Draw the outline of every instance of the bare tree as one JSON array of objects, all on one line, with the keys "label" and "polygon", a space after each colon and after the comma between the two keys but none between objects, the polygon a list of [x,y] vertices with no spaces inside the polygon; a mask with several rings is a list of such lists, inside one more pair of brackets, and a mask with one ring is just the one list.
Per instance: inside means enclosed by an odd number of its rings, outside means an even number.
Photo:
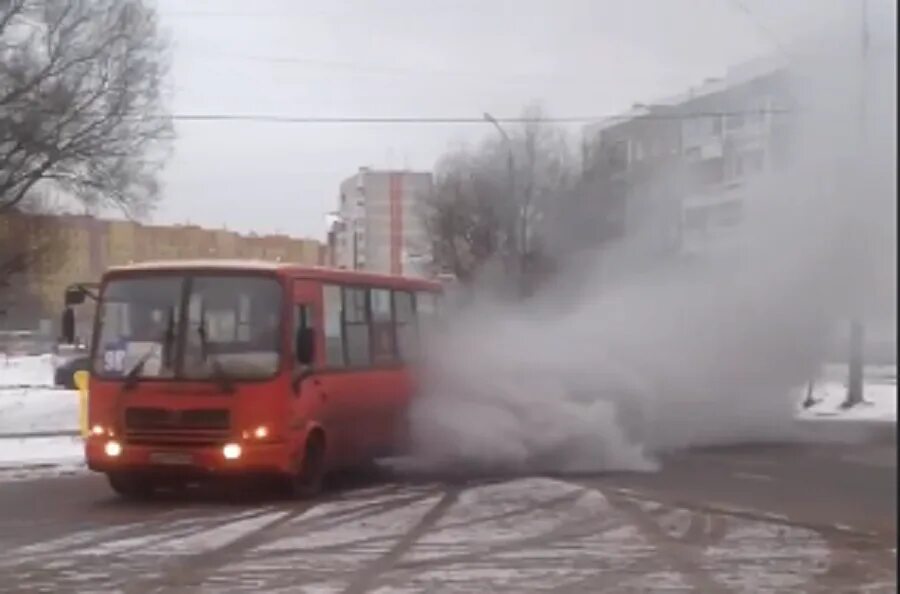
[{"label": "bare tree", "polygon": [[139,214],[153,205],[158,193],[157,176],[165,158],[172,131],[171,119],[165,117],[161,85],[164,77],[163,44],[158,33],[156,13],[140,0],[0,0],[0,213],[27,200],[33,191],[41,187],[58,189],[87,205],[120,207],[127,213]]},{"label": "bare tree", "polygon": [[23,215],[49,211],[41,197],[53,192],[90,208],[116,206],[129,216],[141,215],[154,205],[158,193],[157,176],[163,164],[172,135],[171,119],[166,116],[161,85],[165,76],[164,45],[159,35],[155,12],[141,0],[0,0],[0,220],[0,258],[0,309],[35,300],[28,294],[27,275],[50,275],[62,264],[65,248],[61,233],[53,230],[54,221],[44,216],[29,223]]},{"label": "bare tree", "polygon": [[[493,136],[474,151],[461,151],[445,156],[437,166],[434,194],[428,202],[425,214],[426,227],[433,242],[433,253],[437,269],[454,274],[461,282],[469,282],[490,262],[496,262],[506,278],[521,288],[525,277],[545,258],[548,235],[558,230],[555,225],[566,196],[577,180],[577,168],[563,131],[547,124],[538,109],[526,110],[525,123],[512,130],[498,141]],[[507,165],[509,157],[514,165],[511,177]]]},{"label": "bare tree", "polygon": [[425,226],[433,242],[433,255],[438,269],[451,273],[463,282],[470,282],[481,265],[498,254],[502,241],[501,216],[500,212],[504,201],[502,182],[495,173],[476,157],[462,152],[444,158],[438,165],[434,193],[427,203]]}]

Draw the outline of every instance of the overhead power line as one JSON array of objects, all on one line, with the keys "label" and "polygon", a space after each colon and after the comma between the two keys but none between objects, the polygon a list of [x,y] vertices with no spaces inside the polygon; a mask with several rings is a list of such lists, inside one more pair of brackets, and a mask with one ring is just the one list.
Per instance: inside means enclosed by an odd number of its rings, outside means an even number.
[{"label": "overhead power line", "polygon": [[[105,113],[86,112],[81,116],[101,118],[119,117],[130,122],[165,120],[188,122],[219,122],[311,125],[485,125],[485,116],[326,116],[277,115],[245,113],[185,113],[163,114],[130,114],[115,116]],[[672,121],[737,116],[767,115],[792,115],[796,110],[778,108],[679,112],[673,106],[664,111],[641,113],[623,113],[607,115],[583,116],[542,117],[538,118],[523,116],[492,118],[500,124],[525,124],[530,123],[573,124],[610,123],[638,120]],[[58,116],[62,114],[49,110],[36,110],[28,113]]]},{"label": "overhead power line", "polygon": [[[484,125],[485,121],[483,117],[469,116],[456,117],[452,116],[390,116],[384,117],[370,116],[303,116],[227,113],[223,114],[177,113],[170,116],[143,116],[149,120],[155,117],[170,117],[175,121],[214,122],[246,122],[288,124],[375,124],[398,125],[432,125],[475,124]],[[540,122],[562,124],[583,124],[605,122],[620,120],[681,120],[748,115],[789,114],[794,111],[786,109],[759,109],[753,110],[711,111],[676,113],[621,114],[609,115],[529,118],[520,116],[516,117],[500,117],[494,118],[501,123],[519,124]]]}]

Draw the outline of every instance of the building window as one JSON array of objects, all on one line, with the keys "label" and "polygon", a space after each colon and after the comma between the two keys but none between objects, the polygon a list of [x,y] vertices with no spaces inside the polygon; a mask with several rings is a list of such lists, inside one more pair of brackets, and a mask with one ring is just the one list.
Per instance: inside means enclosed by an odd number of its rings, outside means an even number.
[{"label": "building window", "polygon": [[629,162],[629,154],[630,148],[627,140],[619,140],[611,145],[609,151],[609,163],[611,168],[616,171],[627,169]]},{"label": "building window", "polygon": [[638,162],[643,160],[644,156],[644,151],[642,143],[639,141],[635,141],[633,144],[633,155],[634,161]]}]

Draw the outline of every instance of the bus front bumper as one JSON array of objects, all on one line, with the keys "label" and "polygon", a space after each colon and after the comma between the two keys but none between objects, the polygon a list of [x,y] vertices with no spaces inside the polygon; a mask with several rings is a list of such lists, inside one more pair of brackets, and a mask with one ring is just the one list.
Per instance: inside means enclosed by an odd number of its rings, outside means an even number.
[{"label": "bus front bumper", "polygon": [[206,477],[242,475],[288,474],[292,472],[293,466],[286,442],[258,443],[239,443],[239,455],[234,457],[234,448],[228,453],[233,457],[226,457],[225,446],[177,447],[162,445],[133,444],[126,442],[118,442],[119,448],[109,448],[110,439],[90,436],[85,443],[85,455],[88,468],[99,473],[128,472],[153,474]]}]

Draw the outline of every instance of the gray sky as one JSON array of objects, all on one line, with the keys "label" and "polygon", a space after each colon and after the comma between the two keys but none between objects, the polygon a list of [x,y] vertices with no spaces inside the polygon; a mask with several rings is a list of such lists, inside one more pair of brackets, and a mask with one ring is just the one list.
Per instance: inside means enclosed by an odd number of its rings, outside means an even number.
[{"label": "gray sky", "polygon": [[[772,37],[788,40],[834,14],[823,0],[260,0],[157,0],[164,27],[172,42],[172,108],[175,113],[288,115],[293,116],[480,116],[485,110],[497,116],[517,116],[526,104],[539,102],[550,116],[602,116],[620,112],[636,101],[647,101],[681,91],[707,77],[724,74],[727,66],[773,50]],[[487,125],[332,125],[214,122],[178,122],[174,154],[165,173],[164,199],[153,218],[156,223],[188,222],[243,231],[276,232],[323,238],[326,213],[336,207],[338,183],[362,166],[430,169],[443,151],[493,132]]]}]

